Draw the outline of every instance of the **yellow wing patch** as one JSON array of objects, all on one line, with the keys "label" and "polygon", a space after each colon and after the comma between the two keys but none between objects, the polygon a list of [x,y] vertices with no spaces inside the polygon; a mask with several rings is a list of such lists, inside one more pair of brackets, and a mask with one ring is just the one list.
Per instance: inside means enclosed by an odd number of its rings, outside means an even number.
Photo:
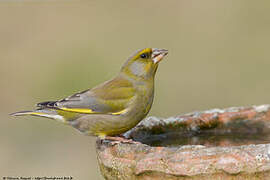
[{"label": "yellow wing patch", "polygon": [[96,113],[90,109],[86,109],[74,108],[59,108],[62,110],[76,113],[80,113],[91,114]]},{"label": "yellow wing patch", "polygon": [[[73,108],[60,108],[61,110],[71,112],[77,113],[90,114],[101,114],[103,113],[92,111],[91,109],[87,109]],[[120,115],[126,112],[127,110],[125,109],[124,110],[117,112],[111,113],[107,113],[105,114]]]},{"label": "yellow wing patch", "polygon": [[124,110],[118,112],[112,113],[110,114],[114,115],[118,115],[123,114],[128,111],[126,110],[128,109],[124,109]]}]

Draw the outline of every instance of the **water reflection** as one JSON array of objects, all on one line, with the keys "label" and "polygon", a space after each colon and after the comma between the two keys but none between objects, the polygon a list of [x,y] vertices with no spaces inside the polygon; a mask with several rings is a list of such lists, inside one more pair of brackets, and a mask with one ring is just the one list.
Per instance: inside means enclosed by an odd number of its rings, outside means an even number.
[{"label": "water reflection", "polygon": [[234,146],[254,144],[264,144],[270,142],[270,130],[268,127],[268,123],[264,122],[242,121],[238,121],[227,125],[210,129],[202,129],[194,131],[189,130],[185,129],[173,130],[167,129],[166,132],[162,132],[158,133],[153,131],[142,131],[137,134],[134,139],[148,145],[155,146],[164,146],[175,147],[181,145],[202,145],[210,147],[213,146]]}]

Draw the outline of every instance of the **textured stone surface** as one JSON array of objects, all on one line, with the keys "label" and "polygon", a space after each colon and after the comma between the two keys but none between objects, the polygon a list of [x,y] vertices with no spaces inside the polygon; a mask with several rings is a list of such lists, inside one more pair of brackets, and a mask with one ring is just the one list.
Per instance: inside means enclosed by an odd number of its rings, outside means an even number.
[{"label": "textured stone surface", "polygon": [[[132,144],[122,143],[114,144],[109,141],[104,141],[97,139],[97,154],[101,172],[106,179],[203,179],[270,179],[270,144],[252,144],[253,140],[247,141],[249,145],[236,146],[232,143],[228,142],[224,144],[224,141],[216,146],[212,144],[208,144],[203,141],[203,145],[193,145],[163,146],[152,146],[144,144]],[[245,108],[241,107],[237,108],[222,109],[217,109],[201,112],[196,112],[179,116],[163,119],[151,117],[144,120],[134,128],[125,134],[125,136],[146,143],[150,142],[151,137],[163,137],[165,141],[168,133],[177,133],[178,137],[195,136],[205,133],[214,133],[215,135],[235,133],[239,133],[255,135],[259,134],[264,137],[268,137],[270,133],[270,105],[262,105]]]}]

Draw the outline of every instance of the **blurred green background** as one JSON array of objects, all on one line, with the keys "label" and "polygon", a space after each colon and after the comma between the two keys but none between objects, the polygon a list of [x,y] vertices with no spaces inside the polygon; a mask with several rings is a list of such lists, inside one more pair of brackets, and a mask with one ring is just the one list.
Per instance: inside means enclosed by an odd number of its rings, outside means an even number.
[{"label": "blurred green background", "polygon": [[81,135],[75,129],[47,119],[33,117],[13,118],[7,115],[15,111],[32,109],[35,103],[42,101],[60,99],[109,79],[117,73],[125,60],[138,49],[146,47],[169,48],[169,55],[160,65],[156,78],[156,91],[154,105],[149,115],[166,117],[197,110],[270,103],[270,68],[270,1],[234,0],[225,0],[221,1],[211,0],[198,1],[192,0],[169,0],[103,1],[99,0],[81,1],[61,0],[57,1],[49,0],[44,1],[34,0],[7,0],[0,2],[0,80],[1,84],[0,139],[1,144],[0,153],[0,176],[72,176],[76,179],[102,179],[98,167],[95,151],[95,138]]}]

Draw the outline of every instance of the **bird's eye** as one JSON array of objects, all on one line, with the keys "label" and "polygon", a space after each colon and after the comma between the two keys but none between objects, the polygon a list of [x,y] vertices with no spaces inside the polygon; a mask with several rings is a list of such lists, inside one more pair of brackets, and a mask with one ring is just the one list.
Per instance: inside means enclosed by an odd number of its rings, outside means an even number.
[{"label": "bird's eye", "polygon": [[139,56],[144,59],[147,57],[145,53],[144,53]]}]

